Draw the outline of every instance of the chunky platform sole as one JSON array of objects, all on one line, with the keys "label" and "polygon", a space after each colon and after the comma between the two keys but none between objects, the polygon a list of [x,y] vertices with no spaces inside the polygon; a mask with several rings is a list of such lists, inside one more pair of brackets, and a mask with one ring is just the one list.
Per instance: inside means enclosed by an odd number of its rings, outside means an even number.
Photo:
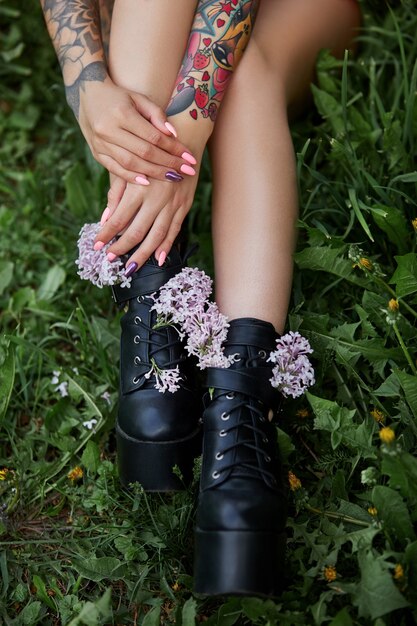
[{"label": "chunky platform sole", "polygon": [[[145,491],[181,491],[192,481],[194,460],[201,452],[201,443],[202,437],[200,428],[193,432],[189,437],[179,440],[164,442],[148,442],[138,440],[128,435],[116,423],[116,433],[119,474],[120,480],[123,486],[127,486],[131,483],[139,482]],[[175,465],[179,468],[182,478],[181,480],[174,472]]]},{"label": "chunky platform sole", "polygon": [[283,576],[286,540],[286,533],[239,531],[204,531],[196,528],[195,536],[194,590],[196,594],[207,596],[226,595],[237,595],[271,597],[279,595],[283,585]]}]

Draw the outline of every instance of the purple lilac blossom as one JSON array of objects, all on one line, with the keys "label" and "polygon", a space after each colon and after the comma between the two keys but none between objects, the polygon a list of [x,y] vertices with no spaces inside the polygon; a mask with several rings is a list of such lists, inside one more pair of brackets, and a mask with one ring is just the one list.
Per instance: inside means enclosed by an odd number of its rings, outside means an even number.
[{"label": "purple lilac blossom", "polygon": [[181,380],[178,364],[174,369],[160,369],[153,360],[152,362],[152,368],[145,374],[145,378],[149,379],[152,374],[155,378],[155,384],[154,386],[159,392],[164,393],[168,391],[174,394],[180,387],[179,383]]},{"label": "purple lilac blossom", "polygon": [[93,248],[95,239],[101,228],[100,223],[84,224],[80,232],[78,242],[79,256],[76,264],[78,267],[78,275],[85,280],[89,280],[98,287],[109,286],[119,283],[121,287],[129,287],[131,282],[131,278],[125,276],[125,270],[123,261],[119,258],[110,263],[107,257],[107,249],[114,243],[115,239],[113,239],[100,250],[96,252]]},{"label": "purple lilac blossom", "polygon": [[312,365],[306,355],[312,353],[313,351],[307,339],[303,337],[297,332],[291,331],[277,340],[277,349],[270,354],[268,360],[276,365],[272,371],[273,376],[270,380],[273,387],[278,389],[282,393],[284,397],[292,396],[294,398],[301,396],[307,388],[315,383],[314,372]]},{"label": "purple lilac blossom", "polygon": [[207,303],[207,309],[199,308],[195,309],[184,321],[183,328],[187,336],[186,349],[190,355],[194,355],[198,357],[198,368],[203,369],[210,367],[228,368],[234,360],[234,356],[226,357],[223,353],[223,349],[222,345],[226,339],[229,326],[226,316],[220,313],[216,303]]},{"label": "purple lilac blossom", "polygon": [[155,299],[155,303],[152,309],[156,311],[159,317],[168,322],[176,323],[181,325],[193,312],[203,310],[212,291],[212,282],[211,278],[201,271],[196,268],[189,268],[187,267],[172,278],[164,285],[160,289],[158,295]]}]

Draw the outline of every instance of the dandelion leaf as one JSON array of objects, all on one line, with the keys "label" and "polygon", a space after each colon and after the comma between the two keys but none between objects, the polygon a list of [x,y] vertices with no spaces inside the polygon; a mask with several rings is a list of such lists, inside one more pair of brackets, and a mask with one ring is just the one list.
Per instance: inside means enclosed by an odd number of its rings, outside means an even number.
[{"label": "dandelion leaf", "polygon": [[391,533],[393,537],[403,542],[415,539],[415,534],[407,507],[403,499],[399,493],[389,487],[379,485],[374,487],[372,494],[372,501],[378,511],[378,517],[384,522],[384,529]]},{"label": "dandelion leaf", "polygon": [[385,453],[382,460],[381,469],[382,474],[389,475],[389,486],[394,489],[398,489],[403,497],[410,501],[410,510],[413,521],[417,521],[417,459],[407,452],[402,451],[400,454],[393,456]]},{"label": "dandelion leaf", "polygon": [[353,626],[353,622],[346,607],[344,607],[344,608],[340,610],[332,620],[329,625],[330,626]]},{"label": "dandelion leaf", "polygon": [[7,261],[0,261],[0,295],[2,295],[5,290],[8,286],[12,280],[13,275],[14,263]]},{"label": "dandelion leaf", "polygon": [[190,597],[185,603],[182,610],[182,626],[195,626],[196,622],[197,610],[197,603],[194,598]]},{"label": "dandelion leaf", "polygon": [[353,596],[353,604],[358,607],[360,616],[375,619],[398,609],[408,607],[409,603],[396,587],[393,581],[392,576],[387,564],[382,557],[377,557],[375,553],[371,550],[366,550],[358,552],[358,558],[361,575],[361,579]]},{"label": "dandelion leaf", "polygon": [[372,207],[384,210],[382,215],[378,212],[372,211],[372,216],[375,222],[380,229],[385,232],[388,238],[397,248],[400,254],[404,254],[407,249],[405,243],[407,241],[409,234],[409,229],[403,212],[397,208],[379,204]]},{"label": "dandelion leaf", "polygon": [[9,404],[14,383],[15,375],[15,356],[14,351],[10,345],[5,351],[3,363],[0,355],[0,424],[6,416],[7,409]]},{"label": "dandelion leaf", "polygon": [[161,608],[160,606],[156,606],[147,612],[143,620],[142,625],[143,626],[159,626],[160,624],[160,618]]},{"label": "dandelion leaf", "polygon": [[67,626],[104,626],[112,616],[111,597],[111,588],[107,588],[103,596],[94,602],[86,602],[83,607],[78,616],[75,617]]},{"label": "dandelion leaf", "polygon": [[389,282],[396,285],[396,295],[400,298],[417,292],[417,254],[413,253],[409,253],[402,256],[396,256],[395,259],[397,263],[397,268],[394,273]]},{"label": "dandelion leaf", "polygon": [[90,440],[87,444],[83,452],[81,460],[82,464],[91,472],[94,474],[96,473],[99,467],[100,463],[100,452],[99,448],[96,443]]},{"label": "dandelion leaf", "polygon": [[99,558],[91,557],[90,558],[80,559],[73,559],[73,568],[83,577],[93,581],[98,582],[104,579],[111,580],[118,580],[123,578],[126,573],[126,566],[118,559],[114,557],[103,557]]},{"label": "dandelion leaf", "polygon": [[413,414],[414,418],[417,418],[417,378],[415,375],[411,375],[399,370],[395,370],[395,374],[399,381],[404,393],[407,402]]}]

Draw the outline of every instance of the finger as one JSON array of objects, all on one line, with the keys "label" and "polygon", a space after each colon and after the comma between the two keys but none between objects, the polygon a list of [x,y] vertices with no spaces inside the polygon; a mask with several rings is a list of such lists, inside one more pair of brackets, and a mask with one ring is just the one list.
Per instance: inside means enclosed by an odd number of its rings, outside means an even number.
[{"label": "finger", "polygon": [[165,238],[162,242],[157,248],[155,252],[155,257],[158,262],[160,266],[162,266],[172,247],[181,229],[184,219],[187,213],[181,209],[174,216],[169,227],[168,232]]},{"label": "finger", "polygon": [[170,216],[168,211],[159,213],[152,226],[148,234],[139,247],[129,258],[125,265],[128,274],[130,275],[129,270],[132,270],[132,264],[136,264],[132,272],[132,273],[141,267],[152,255],[165,238],[168,232],[170,223]]},{"label": "finger", "polygon": [[122,198],[127,186],[126,182],[123,178],[117,177],[112,177],[110,187],[107,196],[108,201],[107,205],[110,211],[108,218],[114,212]]},{"label": "finger", "polygon": [[142,172],[130,171],[122,166],[116,159],[109,155],[104,153],[99,154],[95,155],[96,160],[110,173],[119,178],[124,179],[127,183],[131,183],[135,185],[142,184],[147,184],[148,186],[149,182],[146,178]]},{"label": "finger", "polygon": [[[153,201],[152,204],[142,205],[140,210],[120,237],[112,245],[109,249],[109,252],[119,256],[129,253],[133,248],[142,243],[155,223],[164,206],[163,202],[159,205]],[[161,233],[161,241],[162,239],[162,231]]]},{"label": "finger", "polygon": [[[143,199],[139,189],[128,186],[124,194],[110,218],[107,221],[97,235],[96,242],[101,242],[104,244],[108,243],[112,239],[123,232],[130,224],[141,207]],[[110,247],[109,252],[114,252]]]}]

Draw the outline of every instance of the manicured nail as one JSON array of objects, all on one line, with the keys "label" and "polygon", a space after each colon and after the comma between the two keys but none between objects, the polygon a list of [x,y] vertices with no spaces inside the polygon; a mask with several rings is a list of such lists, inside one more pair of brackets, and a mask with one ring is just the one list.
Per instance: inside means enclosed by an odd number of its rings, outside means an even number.
[{"label": "manicured nail", "polygon": [[192,165],[196,165],[197,164],[197,160],[189,153],[187,152],[183,152],[181,156],[183,159]]},{"label": "manicured nail", "polygon": [[100,251],[104,246],[105,245],[104,242],[100,241],[98,241],[94,244],[93,249],[96,251]]},{"label": "manicured nail", "polygon": [[169,171],[165,174],[165,178],[170,181],[173,182],[179,182],[184,179],[183,178],[183,177],[177,173],[173,171]]},{"label": "manicured nail", "polygon": [[110,208],[108,207],[106,207],[102,214],[100,221],[100,225],[102,226],[105,224],[108,219],[110,215]]},{"label": "manicured nail", "polygon": [[146,177],[139,175],[135,178],[136,183],[143,185],[149,185],[150,183],[150,182]]},{"label": "manicured nail", "polygon": [[180,171],[187,175],[194,176],[196,173],[195,169],[190,166],[191,165],[183,164],[180,169]]},{"label": "manicured nail", "polygon": [[165,122],[165,126],[170,133],[176,138],[178,137],[177,131],[176,130],[171,123],[167,122]]},{"label": "manicured nail", "polygon": [[136,262],[132,262],[126,267],[125,271],[125,275],[126,277],[130,277],[137,269],[138,268],[138,264]]},{"label": "manicured nail", "polygon": [[115,260],[117,256],[116,254],[109,252],[107,255],[108,260],[111,262]]},{"label": "manicured nail", "polygon": [[161,267],[164,263],[166,259],[167,255],[165,251],[162,251],[159,256],[158,262],[158,266]]}]

